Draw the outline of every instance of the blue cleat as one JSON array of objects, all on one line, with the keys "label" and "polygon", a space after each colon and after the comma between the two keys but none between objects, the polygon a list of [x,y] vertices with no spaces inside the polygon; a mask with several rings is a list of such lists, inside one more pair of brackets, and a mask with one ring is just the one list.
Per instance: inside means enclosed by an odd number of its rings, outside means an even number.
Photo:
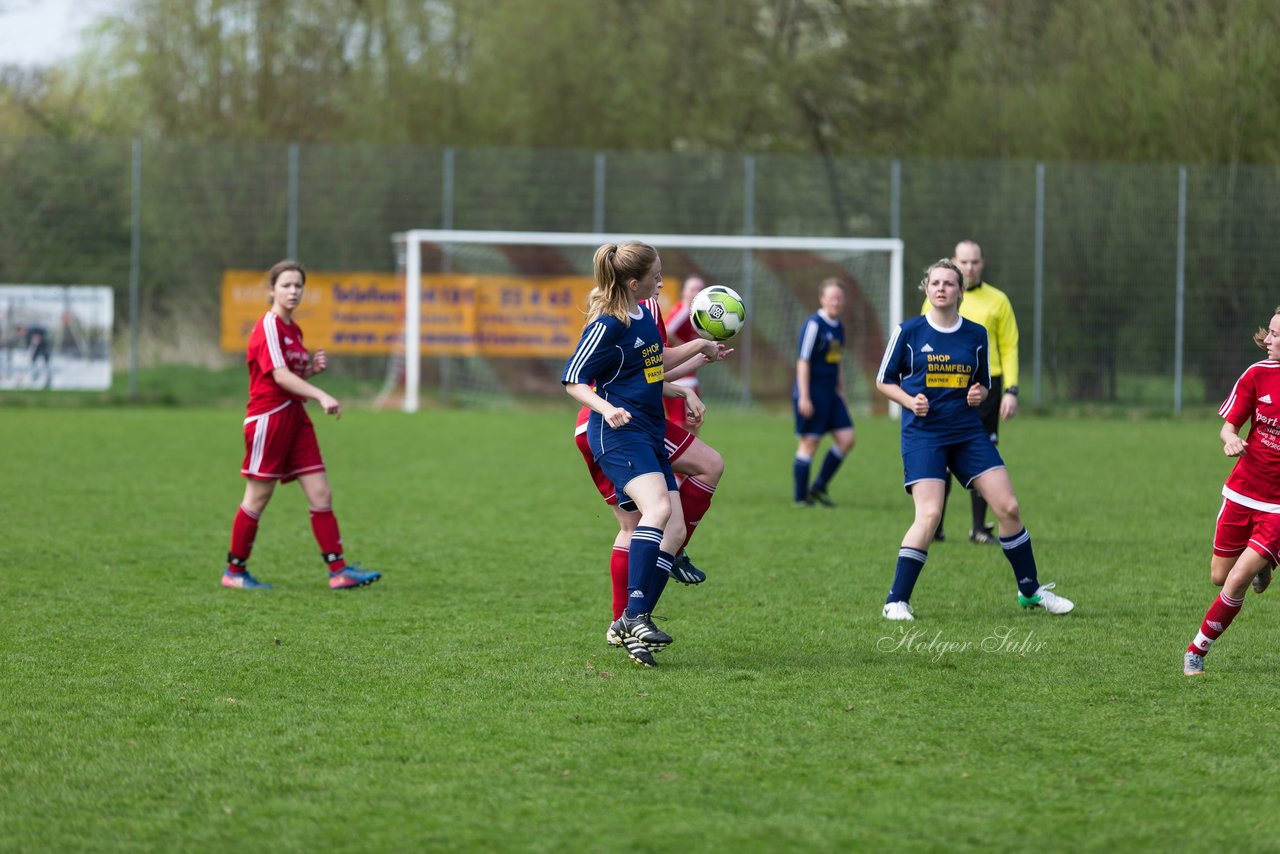
[{"label": "blue cleat", "polygon": [[350,589],[369,585],[381,579],[381,573],[374,571],[364,571],[357,565],[350,565],[335,573],[330,573],[328,586],[332,589]]},{"label": "blue cleat", "polygon": [[272,589],[272,585],[258,580],[247,571],[234,572],[228,571],[224,572],[221,582],[222,586],[229,588],[268,590]]}]

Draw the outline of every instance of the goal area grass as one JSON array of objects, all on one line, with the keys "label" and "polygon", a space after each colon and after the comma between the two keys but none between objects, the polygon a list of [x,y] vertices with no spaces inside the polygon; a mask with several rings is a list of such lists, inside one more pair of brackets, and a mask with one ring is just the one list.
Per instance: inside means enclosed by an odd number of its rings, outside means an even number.
[{"label": "goal area grass", "polygon": [[1078,605],[1064,618],[1018,608],[1012,572],[998,549],[968,544],[968,496],[952,491],[945,543],[934,545],[913,599],[917,622],[891,625],[879,615],[912,506],[902,487],[896,422],[859,418],[857,446],[829,490],[839,507],[791,508],[792,422],[787,415],[711,410],[702,436],[725,455],[728,470],[688,551],[710,578],[696,589],[670,584],[657,611],[676,642],[645,671],[603,641],[609,618],[608,553],[617,525],[590,485],[572,439],[574,407],[523,412],[349,410],[338,423],[314,412],[348,557],[385,573],[376,586],[330,592],[300,490],[282,486],[265,514],[249,568],[276,589],[257,593],[220,588],[243,452],[240,408],[6,407],[1,418],[5,567],[0,625],[0,851],[390,851],[1027,850],[1258,850],[1274,846],[1280,822],[1264,804],[1278,765],[1267,740],[1279,701],[1276,590],[1252,595],[1196,681],[1181,676],[1181,655],[1216,592],[1207,578],[1212,532],[1227,469],[1213,417],[1141,420],[1021,417],[1005,426],[1000,440],[1045,580]]}]

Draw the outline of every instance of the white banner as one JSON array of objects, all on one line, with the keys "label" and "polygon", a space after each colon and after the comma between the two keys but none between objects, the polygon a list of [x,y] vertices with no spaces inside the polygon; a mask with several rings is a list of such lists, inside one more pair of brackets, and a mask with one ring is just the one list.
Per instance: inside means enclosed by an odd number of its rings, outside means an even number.
[{"label": "white banner", "polygon": [[0,389],[66,389],[105,390],[111,386],[111,337],[113,321],[113,289],[106,286],[62,286],[0,285]]}]

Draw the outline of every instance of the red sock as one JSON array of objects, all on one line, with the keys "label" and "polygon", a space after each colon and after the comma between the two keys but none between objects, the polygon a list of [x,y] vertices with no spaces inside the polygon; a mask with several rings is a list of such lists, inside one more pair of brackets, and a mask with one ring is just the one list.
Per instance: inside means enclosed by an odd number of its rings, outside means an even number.
[{"label": "red sock", "polygon": [[613,619],[617,620],[625,610],[629,594],[628,583],[629,561],[629,549],[615,546],[612,550],[610,564],[610,571],[612,587],[612,605]]},{"label": "red sock", "polygon": [[342,549],[342,542],[337,521],[331,509],[327,508],[320,510],[312,509],[309,515],[314,536],[322,551],[322,556],[331,573],[337,573],[346,567]]},{"label": "red sock", "polygon": [[1229,626],[1242,607],[1243,599],[1237,600],[1231,599],[1220,593],[1207,612],[1198,634],[1188,648],[1189,652],[1203,655],[1208,653],[1213,643]]},{"label": "red sock", "polygon": [[227,570],[231,572],[244,572],[258,531],[260,514],[252,513],[240,505],[233,522]]},{"label": "red sock", "polygon": [[715,488],[691,476],[680,486],[679,491],[687,532],[682,548],[689,542],[698,524],[708,510],[715,493]]}]

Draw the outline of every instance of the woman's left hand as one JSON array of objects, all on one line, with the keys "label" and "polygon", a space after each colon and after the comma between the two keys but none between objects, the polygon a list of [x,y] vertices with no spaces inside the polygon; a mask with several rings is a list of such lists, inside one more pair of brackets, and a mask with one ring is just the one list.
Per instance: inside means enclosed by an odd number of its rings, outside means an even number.
[{"label": "woman's left hand", "polygon": [[709,340],[704,342],[701,353],[707,362],[713,362],[722,360],[735,351],[719,342]]},{"label": "woman's left hand", "polygon": [[685,403],[686,418],[692,424],[697,424],[701,423],[705,414],[705,406],[697,395],[691,391],[686,390]]},{"label": "woman's left hand", "polygon": [[975,383],[969,387],[967,395],[967,402],[969,406],[974,407],[980,406],[989,394],[989,390],[984,386]]}]

